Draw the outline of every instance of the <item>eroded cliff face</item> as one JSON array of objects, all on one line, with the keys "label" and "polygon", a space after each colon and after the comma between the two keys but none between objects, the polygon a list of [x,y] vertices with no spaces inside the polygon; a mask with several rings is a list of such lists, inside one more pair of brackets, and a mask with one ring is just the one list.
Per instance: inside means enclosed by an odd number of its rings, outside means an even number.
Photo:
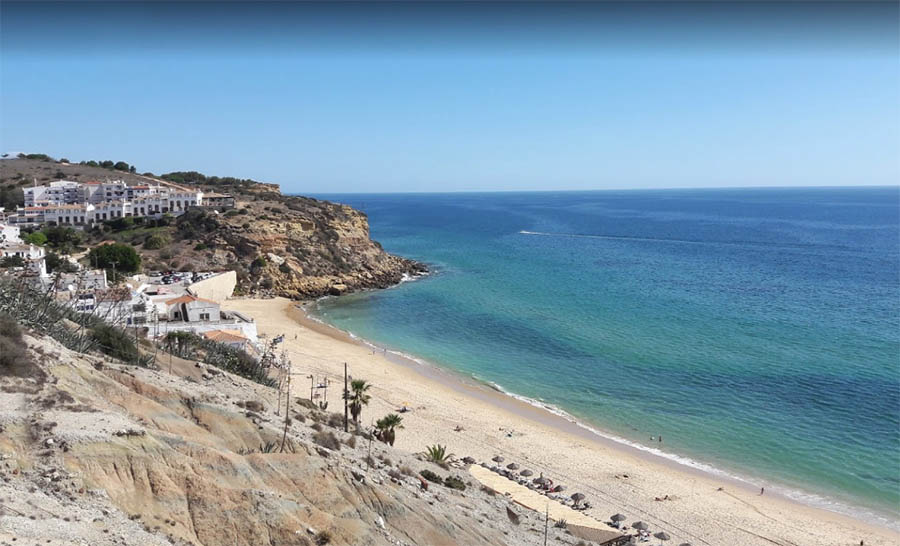
[{"label": "eroded cliff face", "polygon": [[295,298],[306,298],[372,288],[383,288],[398,283],[406,276],[420,275],[428,271],[423,264],[387,253],[377,242],[371,240],[367,216],[349,206],[305,198],[270,194],[264,198],[239,201],[236,209],[218,215],[194,211],[177,220],[177,235],[189,243],[178,259],[187,259],[198,266],[205,263],[218,268],[234,268],[238,273],[240,290],[247,293],[280,295]]},{"label": "eroded cliff face", "polygon": [[[426,491],[412,474],[428,467],[446,475],[444,470],[375,441],[370,450],[366,440],[329,425],[321,413],[295,404],[285,434],[283,409],[277,416],[275,391],[226,373],[175,358],[159,370],[129,367],[109,358],[76,354],[48,338],[25,337],[37,371],[28,378],[0,374],[0,496],[0,540],[47,544],[80,544],[306,545],[327,533],[330,544],[387,545],[526,545],[543,543],[541,516],[514,507],[522,516],[517,526],[507,520],[505,499],[482,492],[464,468],[450,470],[470,485],[464,493],[433,484]],[[577,539],[560,533],[555,544],[574,544]],[[334,439],[331,444],[316,439],[322,430]],[[286,451],[277,449],[286,438]]]},{"label": "eroded cliff face", "polygon": [[186,270],[233,269],[238,273],[238,294],[277,295],[298,299],[390,286],[399,282],[406,276],[415,276],[428,272],[424,264],[388,253],[376,242],[371,240],[367,216],[349,206],[302,197],[284,196],[272,189],[239,195],[236,208],[228,211],[193,210],[176,219],[168,235],[170,243],[159,249],[138,247],[145,259],[145,268]]},{"label": "eroded cliff face", "polygon": [[[245,179],[227,185],[203,183],[179,185],[209,192],[231,193],[238,204],[234,210],[194,210],[176,219],[137,223],[127,229],[103,226],[85,230],[84,246],[88,247],[109,239],[132,244],[144,258],[144,270],[177,270],[188,271],[232,269],[238,273],[238,294],[277,295],[298,299],[392,286],[408,275],[413,276],[427,272],[423,264],[385,252],[378,243],[371,240],[366,215],[348,206],[309,198],[283,195],[278,186]],[[124,179],[130,184],[147,183],[172,184],[159,178],[103,169],[84,165],[22,159],[0,160],[0,191],[11,200],[10,208],[22,204],[22,187],[35,181],[44,184],[61,177],[82,182],[111,178]]]}]

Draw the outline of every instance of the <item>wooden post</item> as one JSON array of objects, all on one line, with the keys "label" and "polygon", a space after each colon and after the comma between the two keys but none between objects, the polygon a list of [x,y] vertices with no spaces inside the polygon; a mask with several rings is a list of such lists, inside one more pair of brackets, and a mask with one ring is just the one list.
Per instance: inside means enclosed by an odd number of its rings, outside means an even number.
[{"label": "wooden post", "polygon": [[280,451],[284,452],[286,444],[286,436],[290,420],[289,417],[290,399],[290,395],[291,375],[292,374],[288,373],[287,378],[287,397],[285,410],[284,427],[283,436]]},{"label": "wooden post", "polygon": [[345,361],[344,366],[344,390],[343,394],[344,402],[344,433],[348,432],[348,400],[349,396],[348,385],[348,381],[347,364]]},{"label": "wooden post", "polygon": [[548,502],[545,506],[545,519],[544,542],[544,546],[547,546],[548,538],[548,531],[549,509],[549,504]]},{"label": "wooden post", "polygon": [[374,423],[371,431],[370,432],[368,443],[368,449],[366,461],[366,470],[368,473],[370,464],[369,463],[371,460],[371,448],[372,442],[374,435]]}]

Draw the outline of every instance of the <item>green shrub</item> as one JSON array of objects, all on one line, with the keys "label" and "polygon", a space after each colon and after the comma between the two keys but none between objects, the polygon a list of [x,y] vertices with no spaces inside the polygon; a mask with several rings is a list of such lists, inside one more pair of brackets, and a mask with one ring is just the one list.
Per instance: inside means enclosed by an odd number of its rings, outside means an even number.
[{"label": "green shrub", "polygon": [[141,258],[132,246],[124,243],[113,243],[92,248],[88,255],[89,263],[100,268],[107,269],[109,273],[115,268],[116,273],[135,273],[140,270],[141,262]]},{"label": "green shrub", "polygon": [[449,476],[443,480],[444,485],[449,488],[458,490],[463,491],[466,489],[466,485],[460,478],[453,476]]},{"label": "green shrub", "polygon": [[266,259],[262,256],[259,256],[251,262],[251,267],[256,268],[261,268],[265,267],[267,263]]},{"label": "green shrub", "polygon": [[21,237],[24,242],[37,245],[42,246],[46,244],[48,240],[46,235],[41,231],[36,231]]},{"label": "green shrub", "polygon": [[133,337],[123,330],[107,324],[100,324],[91,329],[91,336],[96,341],[98,349],[105,354],[131,364],[137,364],[141,362],[140,354],[134,342]]},{"label": "green shrub", "polygon": [[427,469],[425,469],[420,472],[421,476],[427,480],[439,484],[443,484],[443,480],[440,476],[433,472]]},{"label": "green shrub", "polygon": [[7,256],[0,259],[0,268],[24,267],[26,261],[20,256]]},{"label": "green shrub", "polygon": [[67,259],[52,251],[48,251],[45,258],[46,268],[49,273],[57,272],[70,273],[76,272],[78,270],[77,266]]},{"label": "green shrub", "polygon": [[36,376],[45,377],[42,371],[35,367],[27,351],[20,327],[17,322],[7,315],[0,313],[0,376],[12,376],[19,377]]},{"label": "green shrub", "polygon": [[169,238],[164,236],[156,234],[157,235],[152,235],[147,238],[144,243],[144,248],[148,250],[153,250],[162,248],[170,243]]},{"label": "green shrub", "polygon": [[200,251],[205,250],[208,248],[206,244],[204,243],[199,243],[193,247],[195,251]]}]

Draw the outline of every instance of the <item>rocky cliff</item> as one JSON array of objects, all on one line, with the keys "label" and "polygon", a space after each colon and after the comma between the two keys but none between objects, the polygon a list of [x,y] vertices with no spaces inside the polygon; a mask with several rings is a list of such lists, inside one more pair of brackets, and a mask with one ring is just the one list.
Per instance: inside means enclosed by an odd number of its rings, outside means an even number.
[{"label": "rocky cliff", "polygon": [[207,177],[198,173],[171,173],[165,178],[104,169],[94,166],[25,159],[0,160],[0,189],[9,203],[21,199],[21,188],[34,182],[41,184],[60,178],[81,181],[123,178],[130,183],[154,182],[171,185],[171,178],[183,186],[233,194],[237,200],[235,209],[218,211],[197,209],[175,219],[126,225],[102,225],[86,231],[85,246],[109,239],[133,244],[144,258],[144,270],[235,270],[238,276],[238,293],[285,296],[300,299],[394,285],[405,277],[426,273],[426,267],[420,263],[390,254],[370,238],[367,215],[348,206],[309,198],[282,195],[278,185],[246,180]]},{"label": "rocky cliff", "polygon": [[[374,440],[342,432],[339,419],[295,402],[285,429],[284,410],[273,411],[279,399],[274,390],[195,362],[165,357],[161,369],[134,368],[107,357],[75,353],[49,338],[25,336],[26,353],[11,368],[0,366],[0,544],[120,544],[232,546],[333,544],[338,545],[535,545],[544,543],[543,518],[482,489],[463,467],[444,469]],[[468,485],[463,492],[430,482],[427,490],[415,475],[424,469],[459,478]],[[560,529],[550,529],[553,544],[573,545],[578,541]]]}]

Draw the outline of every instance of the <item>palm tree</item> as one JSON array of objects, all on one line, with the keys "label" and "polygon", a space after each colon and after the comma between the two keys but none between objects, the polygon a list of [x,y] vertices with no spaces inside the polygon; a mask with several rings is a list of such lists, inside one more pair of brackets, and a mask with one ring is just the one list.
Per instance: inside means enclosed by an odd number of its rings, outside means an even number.
[{"label": "palm tree", "polygon": [[359,417],[361,413],[362,407],[368,404],[371,398],[366,392],[372,387],[365,380],[359,379],[355,379],[351,381],[349,392],[344,392],[344,398],[348,400],[350,413],[354,422],[358,428],[359,422]]},{"label": "palm tree", "polygon": [[446,446],[438,444],[432,446],[428,446],[422,454],[426,461],[434,463],[446,469],[448,467],[448,463],[453,456],[453,454],[447,452]]},{"label": "palm tree", "polygon": [[383,442],[387,443],[392,446],[394,445],[395,437],[395,429],[402,428],[402,417],[396,414],[392,413],[376,421],[376,437]]}]

